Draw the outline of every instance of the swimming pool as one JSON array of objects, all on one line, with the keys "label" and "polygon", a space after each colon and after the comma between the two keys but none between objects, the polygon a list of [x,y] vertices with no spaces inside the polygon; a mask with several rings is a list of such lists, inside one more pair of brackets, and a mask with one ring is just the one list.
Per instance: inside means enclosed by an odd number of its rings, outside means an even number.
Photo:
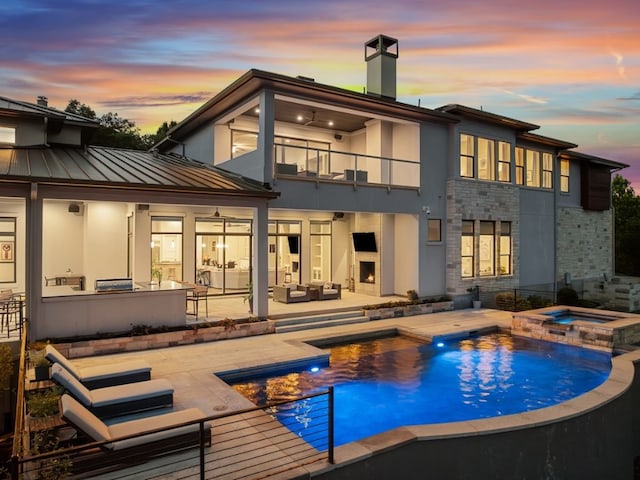
[{"label": "swimming pool", "polygon": [[[296,398],[303,394],[315,392],[335,386],[335,444],[340,445],[401,426],[450,422],[499,416],[542,408],[573,398],[600,385],[609,375],[611,356],[605,353],[497,333],[474,338],[427,343],[403,336],[386,337],[331,347],[330,367],[287,373],[266,378],[254,378],[235,383],[233,387],[257,405]],[[315,406],[312,400],[303,404],[279,408],[275,415],[292,430],[304,438],[306,413]]]}]

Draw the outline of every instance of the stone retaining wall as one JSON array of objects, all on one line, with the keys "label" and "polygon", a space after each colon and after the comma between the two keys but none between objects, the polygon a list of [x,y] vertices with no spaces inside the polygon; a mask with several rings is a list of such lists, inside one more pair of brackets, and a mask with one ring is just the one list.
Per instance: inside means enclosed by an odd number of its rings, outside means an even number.
[{"label": "stone retaining wall", "polygon": [[55,344],[57,349],[68,358],[76,358],[100,355],[128,352],[215,341],[248,336],[267,334],[275,332],[275,323],[270,320],[240,324],[236,324],[233,328],[222,326],[199,328],[170,332],[92,340]]}]

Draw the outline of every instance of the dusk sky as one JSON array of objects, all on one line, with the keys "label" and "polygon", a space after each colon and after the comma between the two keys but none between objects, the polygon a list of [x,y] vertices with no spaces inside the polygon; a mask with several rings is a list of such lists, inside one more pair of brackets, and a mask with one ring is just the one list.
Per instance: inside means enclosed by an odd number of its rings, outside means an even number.
[{"label": "dusk sky", "polygon": [[48,97],[50,105],[63,110],[72,97],[92,107],[100,115],[111,111],[136,122],[145,134],[154,132],[163,121],[182,119],[246,71],[255,68],[288,75],[304,75],[322,83],[362,92],[366,80],[363,43],[380,33],[399,39],[399,55],[397,67],[398,101],[430,108],[457,103],[541,125],[537,133],[579,144],[578,151],[632,165],[620,173],[633,182],[636,194],[640,194],[640,0],[539,0],[532,2],[509,0],[414,0],[378,1],[210,0],[139,0],[117,1],[87,0],[1,0],[0,5],[0,96],[34,102],[39,94]]}]

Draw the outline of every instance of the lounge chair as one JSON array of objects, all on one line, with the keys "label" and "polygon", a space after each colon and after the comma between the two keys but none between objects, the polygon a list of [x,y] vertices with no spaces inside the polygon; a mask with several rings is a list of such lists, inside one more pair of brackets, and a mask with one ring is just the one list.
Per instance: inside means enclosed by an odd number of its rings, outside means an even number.
[{"label": "lounge chair", "polygon": [[101,388],[89,390],[61,365],[54,363],[51,368],[51,376],[54,381],[65,388],[67,392],[98,416],[104,418],[127,414],[157,408],[173,406],[173,387],[170,382],[165,379],[156,379],[129,384]]},{"label": "lounge chair", "polygon": [[63,355],[52,345],[47,345],[45,351],[45,357],[52,363],[57,363],[61,365],[84,385],[87,389],[92,389],[124,384],[148,380],[151,378],[151,368],[149,364],[143,361],[131,361],[100,366],[81,368],[77,368]]},{"label": "lounge chair", "polygon": [[86,437],[91,442],[98,442],[98,446],[72,453],[70,459],[74,475],[87,471],[93,476],[109,470],[113,470],[137,463],[142,463],[157,456],[196,447],[202,442],[203,446],[211,446],[211,424],[204,423],[204,434],[201,439],[200,423],[190,423],[206,418],[205,414],[198,408],[193,408],[139,418],[110,425],[106,424],[69,395],[65,394],[61,396],[62,418],[76,429],[80,437]]}]

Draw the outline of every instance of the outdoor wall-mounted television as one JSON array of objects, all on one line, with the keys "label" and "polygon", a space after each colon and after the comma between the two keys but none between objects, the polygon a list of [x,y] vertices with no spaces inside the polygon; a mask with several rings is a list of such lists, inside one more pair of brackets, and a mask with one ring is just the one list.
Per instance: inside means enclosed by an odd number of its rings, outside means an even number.
[{"label": "outdoor wall-mounted television", "polygon": [[288,239],[289,253],[294,254],[299,254],[299,237],[295,236],[288,236],[287,239]]},{"label": "outdoor wall-mounted television", "polygon": [[374,232],[353,232],[352,235],[355,252],[377,252],[377,246]]}]

